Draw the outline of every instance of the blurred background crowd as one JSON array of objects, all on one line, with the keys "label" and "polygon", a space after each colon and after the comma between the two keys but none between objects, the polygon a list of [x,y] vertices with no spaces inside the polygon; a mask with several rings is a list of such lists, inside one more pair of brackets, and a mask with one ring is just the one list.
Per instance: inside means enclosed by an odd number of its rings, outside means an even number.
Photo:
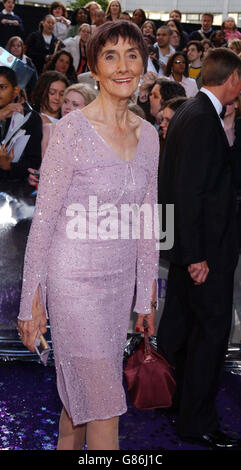
[{"label": "blurred background crowd", "polygon": [[[185,100],[196,95],[202,85],[202,62],[209,49],[223,47],[232,49],[236,54],[241,55],[241,33],[237,27],[234,18],[228,17],[224,20],[220,28],[213,28],[213,13],[202,13],[200,27],[187,32],[182,22],[182,13],[178,10],[170,11],[168,21],[149,20],[143,9],[137,9],[130,13],[122,10],[119,0],[111,0],[105,10],[96,1],[91,1],[71,11],[66,9],[66,4],[56,1],[50,5],[48,13],[43,16],[37,28],[25,23],[15,12],[15,0],[4,0],[0,18],[0,46],[29,67],[32,72],[31,77],[17,95],[0,102],[0,116],[2,140],[4,136],[4,123],[16,110],[26,113],[26,106],[40,116],[39,125],[42,126],[41,150],[37,151],[37,143],[35,139],[35,154],[40,152],[42,158],[56,121],[73,109],[84,107],[98,95],[98,87],[88,68],[88,58],[86,54],[86,44],[93,33],[103,22],[123,20],[133,22],[141,29],[149,54],[147,69],[142,77],[135,95],[130,100],[130,108],[155,126],[159,133],[161,144],[165,139],[168,125],[176,110]],[[6,158],[0,156],[0,179],[19,178],[27,180],[31,184],[37,184],[38,175],[34,175],[34,171],[39,169],[41,159],[32,155],[30,160],[25,154],[28,150],[29,142],[17,164],[11,160],[6,165]],[[233,105],[227,106],[224,118],[224,126],[230,146],[234,146],[235,136],[235,122],[241,115],[241,104],[239,98]]]}]

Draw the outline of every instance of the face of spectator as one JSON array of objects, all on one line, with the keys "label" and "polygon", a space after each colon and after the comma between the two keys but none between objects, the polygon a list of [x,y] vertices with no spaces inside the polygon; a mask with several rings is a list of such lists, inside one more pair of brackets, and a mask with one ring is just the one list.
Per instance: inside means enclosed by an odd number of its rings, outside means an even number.
[{"label": "face of spectator", "polygon": [[140,76],[143,72],[143,61],[137,44],[130,43],[127,39],[125,40],[121,37],[119,37],[117,44],[113,44],[112,42],[108,41],[101,50],[97,62],[97,73],[91,73],[99,83],[101,92],[115,99],[128,99],[136,89],[139,83]]},{"label": "face of spectator", "polygon": [[66,84],[64,82],[60,81],[56,81],[50,84],[48,95],[48,104],[49,108],[53,113],[57,113],[60,109],[62,104],[63,99],[63,95],[66,88]]},{"label": "face of spectator", "polygon": [[224,96],[223,103],[225,105],[230,105],[234,103],[237,99],[240,93],[241,89],[241,82],[240,77],[237,72],[237,70],[235,70],[228,79],[225,83],[226,85],[225,89],[226,93],[226,96]]},{"label": "face of spectator", "polygon": [[5,8],[7,12],[12,12],[14,8],[15,4],[16,3],[12,0],[6,0],[6,2],[4,4],[4,8]]},{"label": "face of spectator", "polygon": [[224,28],[230,31],[233,31],[231,30],[235,29],[235,23],[233,18],[229,18],[225,21],[224,26]]},{"label": "face of spectator", "polygon": [[84,43],[86,43],[89,39],[91,35],[91,27],[88,25],[84,25],[79,32],[80,33],[78,33],[81,38],[81,41]]},{"label": "face of spectator", "polygon": [[70,66],[70,60],[69,56],[63,53],[63,54],[60,55],[55,64],[55,70],[64,74],[66,74],[67,73]]},{"label": "face of spectator", "polygon": [[211,46],[210,45],[210,44],[205,42],[206,43],[203,43],[204,51],[205,55],[207,53]]},{"label": "face of spectator", "polygon": [[52,12],[53,16],[58,17],[64,16],[63,15],[63,8],[60,6],[58,6],[54,8]]},{"label": "face of spectator", "polygon": [[20,58],[22,57],[23,49],[23,47],[21,41],[20,41],[16,39],[16,40],[13,41],[10,49],[10,53],[15,56],[15,57]]},{"label": "face of spectator", "polygon": [[162,102],[162,97],[160,93],[160,86],[157,84],[152,88],[149,99],[150,101],[150,112],[152,116],[156,117],[160,111]]},{"label": "face of spectator", "polygon": [[99,26],[105,22],[105,15],[104,11],[103,11],[99,9],[95,10],[95,22],[96,26]]},{"label": "face of spectator", "polygon": [[211,17],[207,15],[203,15],[201,20],[201,24],[204,31],[208,31],[211,27],[213,22]]},{"label": "face of spectator", "polygon": [[171,12],[170,15],[170,19],[173,19],[178,21],[181,22],[181,16],[176,12]]},{"label": "face of spectator", "polygon": [[186,64],[184,57],[180,55],[181,56],[176,56],[173,62],[172,69],[173,69],[173,73],[182,74],[184,74],[185,70]]},{"label": "face of spectator", "polygon": [[162,114],[162,118],[160,124],[161,129],[162,131],[162,135],[165,140],[167,132],[167,131],[170,121],[174,115],[175,113],[173,110],[168,107],[167,107],[163,109]]},{"label": "face of spectator", "polygon": [[113,15],[118,15],[120,12],[120,7],[118,2],[114,1],[113,1],[110,6],[110,14]]},{"label": "face of spectator", "polygon": [[167,22],[167,26],[168,26],[173,30],[177,31],[177,28],[174,22],[175,21],[170,20]]},{"label": "face of spectator", "polygon": [[98,5],[92,4],[92,6],[91,4],[89,8],[89,12],[91,16],[91,17],[95,16],[96,9],[97,10],[101,9],[100,8]]},{"label": "face of spectator", "polygon": [[201,50],[200,53],[197,49],[196,45],[192,44],[188,47],[187,51],[187,55],[189,62],[192,62],[196,60],[201,57]]},{"label": "face of spectator", "polygon": [[55,21],[54,17],[50,16],[47,16],[43,21],[42,23],[43,27],[43,34],[51,34],[53,31],[55,25]]},{"label": "face of spectator", "polygon": [[170,42],[173,47],[176,48],[178,47],[180,43],[180,38],[181,40],[179,33],[177,31],[173,31],[173,33],[172,33]]},{"label": "face of spectator", "polygon": [[163,28],[159,28],[157,31],[157,33],[156,37],[159,47],[163,48],[169,46],[170,42],[171,36],[169,33],[169,31]]},{"label": "face of spectator", "polygon": [[67,92],[64,98],[61,110],[62,117],[64,116],[70,112],[78,108],[78,109],[82,109],[86,105],[83,96],[78,92],[73,90],[69,90],[71,91]]},{"label": "face of spectator", "polygon": [[131,19],[128,14],[124,13],[121,13],[119,18],[123,20],[130,21],[131,21]]},{"label": "face of spectator", "polygon": [[80,9],[79,9],[76,16],[76,20],[77,24],[80,24],[88,22],[88,16],[86,12],[84,10]]},{"label": "face of spectator", "polygon": [[143,26],[142,31],[143,35],[153,35],[154,37],[154,32],[152,24],[150,22],[146,22]]},{"label": "face of spectator", "polygon": [[141,26],[143,22],[144,18],[143,17],[143,12],[142,14],[141,10],[138,9],[133,13],[132,18],[132,22],[138,25],[139,26]]},{"label": "face of spectator", "polygon": [[222,47],[225,43],[226,42],[225,39],[223,31],[217,31],[215,34],[215,35],[212,40],[213,45],[217,48],[220,47]]},{"label": "face of spectator", "polygon": [[20,90],[19,87],[13,87],[11,83],[9,82],[5,76],[0,76],[0,109],[4,108],[4,107],[13,102],[15,97],[18,96]]},{"label": "face of spectator", "polygon": [[232,44],[227,47],[232,50],[234,53],[238,55],[240,52],[236,47],[236,46]]}]

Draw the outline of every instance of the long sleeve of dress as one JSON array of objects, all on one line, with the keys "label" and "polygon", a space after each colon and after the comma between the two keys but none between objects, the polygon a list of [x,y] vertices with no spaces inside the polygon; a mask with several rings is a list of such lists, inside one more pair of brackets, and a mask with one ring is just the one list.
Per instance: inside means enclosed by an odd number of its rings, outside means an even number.
[{"label": "long sleeve of dress", "polygon": [[69,156],[71,149],[71,145],[66,149],[64,136],[66,132],[66,120],[64,119],[56,125],[55,132],[50,142],[41,166],[41,171],[39,187],[34,216],[27,244],[25,256],[24,267],[22,291],[19,318],[21,320],[30,320],[32,317],[32,306],[33,298],[37,288],[40,287],[40,302],[44,305],[47,317],[46,304],[46,283],[48,252],[51,242],[57,219],[72,179],[73,165]]},{"label": "long sleeve of dress", "polygon": [[[145,239],[142,230],[140,239],[137,244],[137,260],[136,283],[136,301],[134,311],[141,314],[147,314],[151,313],[152,288],[154,280],[156,283],[158,278],[159,258],[159,252],[157,247],[157,243],[159,240],[159,221],[154,222],[154,218],[158,213],[159,210],[154,210],[156,204],[156,209],[157,209],[157,181],[159,157],[159,137],[154,127],[151,135],[152,139],[151,153],[153,157],[153,163],[152,172],[145,197],[143,201],[142,205],[147,204],[152,208],[152,239]],[[141,215],[141,220],[143,223],[143,212]]]}]

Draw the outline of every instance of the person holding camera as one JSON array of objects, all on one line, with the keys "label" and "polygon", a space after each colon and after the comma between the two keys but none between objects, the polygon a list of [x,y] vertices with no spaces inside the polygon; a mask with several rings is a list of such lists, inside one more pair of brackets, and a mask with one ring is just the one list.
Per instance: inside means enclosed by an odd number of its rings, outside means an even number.
[{"label": "person holding camera", "polygon": [[22,21],[20,17],[13,12],[15,4],[15,0],[3,0],[4,9],[0,12],[0,46],[5,47],[9,39],[13,36],[19,36],[22,38],[24,33],[24,29]]}]

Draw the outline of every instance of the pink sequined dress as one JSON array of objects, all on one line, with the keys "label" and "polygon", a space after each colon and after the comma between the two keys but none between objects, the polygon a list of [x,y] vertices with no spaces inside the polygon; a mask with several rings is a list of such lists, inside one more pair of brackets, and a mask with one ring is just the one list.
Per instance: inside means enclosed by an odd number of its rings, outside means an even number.
[{"label": "pink sequined dress", "polygon": [[[158,253],[154,236],[137,238],[125,236],[128,222],[120,225],[121,208],[126,204],[153,205],[157,203],[157,174],[159,151],[159,140],[156,130],[146,121],[142,120],[140,137],[135,154],[131,162],[126,162],[109,147],[81,111],[76,110],[61,119],[57,124],[41,166],[41,175],[34,216],[26,249],[19,320],[31,320],[31,306],[37,286],[49,316],[57,375],[57,384],[60,397],[65,408],[75,425],[95,420],[106,419],[123,414],[126,410],[126,400],[122,382],[122,370],[123,350],[127,334],[135,283],[137,287],[135,312],[149,314],[153,280],[157,279],[158,265]],[[98,214],[96,210],[96,200],[98,205]]]}]

